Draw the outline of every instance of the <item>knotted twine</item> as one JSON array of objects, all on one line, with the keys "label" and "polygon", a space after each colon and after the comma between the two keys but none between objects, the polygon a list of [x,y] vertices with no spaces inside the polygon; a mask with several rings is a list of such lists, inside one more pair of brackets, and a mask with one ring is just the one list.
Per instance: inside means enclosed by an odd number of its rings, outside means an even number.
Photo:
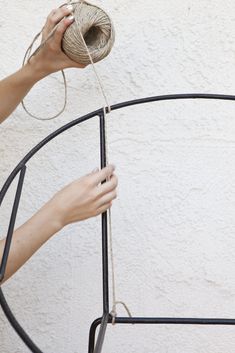
[{"label": "knotted twine", "polygon": [[[108,101],[103,84],[97,71],[94,64],[101,60],[109,54],[114,43],[115,38],[115,34],[112,22],[105,12],[96,6],[93,5],[84,0],[74,1],[69,0],[67,5],[74,5],[73,13],[75,20],[66,31],[64,37],[62,44],[62,47],[65,53],[73,60],[84,65],[91,64],[93,68],[99,87],[101,93],[107,106],[108,113],[111,113],[111,107]],[[111,262],[112,294],[113,300],[112,309],[110,313],[112,317],[112,323],[114,326],[117,315],[117,305],[122,305],[125,309],[129,317],[132,317],[130,311],[125,303],[116,299],[116,289],[115,270],[113,246],[112,225],[111,207],[108,210],[108,225],[109,247]],[[34,55],[38,52],[53,35],[58,25],[57,25],[32,55],[31,53],[33,45],[42,32],[37,34],[25,55],[23,65]],[[67,87],[66,78],[63,70],[62,69],[65,91],[65,102],[62,111],[52,118],[46,119],[41,119],[28,112],[23,102],[22,105],[29,115],[40,120],[49,120],[55,118],[63,112],[67,103]],[[105,124],[105,151],[107,164],[109,164],[108,159],[108,145],[106,117],[106,108],[104,105],[103,109]],[[86,14],[88,23],[85,22]],[[95,7],[95,11],[90,11]],[[89,10],[85,6],[89,6]]]}]

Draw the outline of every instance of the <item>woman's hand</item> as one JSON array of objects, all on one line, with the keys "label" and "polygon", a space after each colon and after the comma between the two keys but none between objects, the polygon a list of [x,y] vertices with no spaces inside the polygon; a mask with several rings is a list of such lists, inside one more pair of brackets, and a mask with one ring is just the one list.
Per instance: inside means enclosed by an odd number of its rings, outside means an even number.
[{"label": "woman's hand", "polygon": [[[16,272],[34,253],[56,233],[68,224],[86,219],[90,217],[96,216],[105,211],[112,205],[112,200],[116,199],[117,178],[113,173],[115,168],[111,165],[99,171],[94,172],[77,180],[70,184],[60,191],[45,205],[24,224],[15,231],[13,235],[12,243],[4,280],[6,280]],[[5,240],[0,240],[0,260],[4,249]],[[105,183],[101,183],[107,179],[109,180]]]},{"label": "woman's hand", "polygon": [[[65,225],[99,215],[111,207],[113,200],[117,197],[117,193],[116,189],[118,184],[117,178],[114,174],[114,166],[111,165],[99,171],[93,172],[71,183],[56,194],[49,202],[50,205],[53,209],[60,226],[59,228],[63,228]],[[105,183],[101,183],[106,180],[108,180]]]},{"label": "woman's hand", "polygon": [[37,54],[30,59],[30,64],[35,68],[35,72],[39,77],[40,79],[52,73],[63,69],[72,67],[79,68],[83,68],[86,66],[75,62],[69,58],[62,50],[61,43],[65,32],[69,25],[70,25],[74,22],[74,18],[72,14],[73,9],[73,5],[68,5],[57,9],[52,10],[48,17],[46,22],[43,28],[42,35],[42,41],[44,41],[55,27],[58,24],[57,28],[52,36],[46,43],[38,52]]},{"label": "woman's hand", "polygon": [[48,17],[45,25],[43,29],[43,40],[45,39],[54,27],[58,24],[58,26],[54,34],[42,48],[32,57],[28,63],[15,73],[0,81],[0,123],[6,119],[15,109],[24,98],[30,90],[39,80],[52,73],[70,67],[83,68],[84,66],[77,63],[68,58],[63,52],[61,48],[61,42],[65,31],[73,21],[73,19],[69,18],[72,12],[72,7],[63,7],[52,11]]}]

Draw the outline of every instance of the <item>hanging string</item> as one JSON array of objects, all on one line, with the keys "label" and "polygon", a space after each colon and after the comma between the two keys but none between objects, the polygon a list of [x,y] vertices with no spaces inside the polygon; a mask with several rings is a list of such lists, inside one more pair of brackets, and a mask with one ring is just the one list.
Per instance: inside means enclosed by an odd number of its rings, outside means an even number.
[{"label": "hanging string", "polygon": [[[112,317],[112,323],[114,326],[117,315],[117,305],[120,304],[124,307],[129,317],[133,317],[132,316],[129,309],[125,303],[116,299],[116,289],[115,268],[114,259],[113,244],[112,223],[112,215],[111,208],[109,208],[108,211],[108,227],[109,243],[109,247],[111,263],[111,267],[112,289],[112,309],[110,313]],[[103,108],[105,123],[105,147],[106,161],[108,165],[109,163],[108,141],[107,134],[107,126],[106,109],[104,106]],[[111,108],[109,104],[108,105],[108,110],[109,114],[111,112]],[[101,84],[100,89],[102,86],[102,91],[104,91],[104,89],[102,83]],[[104,99],[106,100],[107,98],[104,94]],[[99,78],[99,76],[97,72],[96,69],[95,71]],[[94,64],[92,64],[94,68],[95,69],[95,68]],[[100,81],[99,79],[98,82]]]},{"label": "hanging string", "polygon": [[[122,305],[125,309],[129,317],[131,317],[130,311],[125,303],[116,299],[116,290],[115,271],[114,258],[113,247],[112,224],[112,220],[111,207],[108,210],[108,227],[109,243],[109,247],[111,263],[112,291],[113,301],[112,305],[112,309],[110,313],[112,317],[112,324],[115,325],[115,320],[117,316],[117,305]],[[108,143],[106,117],[106,107],[109,114],[111,111],[111,107],[108,101],[107,96],[105,92],[104,86],[96,69],[90,50],[89,50],[79,26],[78,28],[83,44],[86,49],[91,64],[96,77],[101,94],[103,96],[106,106],[103,107],[103,110],[105,122],[105,132],[106,160],[108,165]],[[43,29],[40,33],[37,34],[28,48],[23,61],[23,65],[33,57],[42,48],[53,35],[58,27],[59,22],[42,42],[38,48],[32,53],[32,49],[35,42],[39,37],[42,33]],[[65,95],[64,103],[63,107],[59,113],[52,117],[48,118],[42,119],[36,116],[29,112],[25,105],[23,101],[22,102],[23,107],[28,114],[32,117],[39,120],[50,120],[55,118],[61,114],[64,111],[67,104],[67,83],[65,75],[62,69],[62,74],[64,83]],[[72,0],[68,0],[67,5],[81,4],[81,6],[84,2],[88,4],[88,2],[83,0],[74,1]],[[64,3],[61,7],[65,5]]]},{"label": "hanging string", "polygon": [[[37,40],[41,35],[43,31],[44,27],[42,29],[34,38],[31,43],[26,52],[23,60],[22,67],[27,63],[25,62],[30,62],[30,59],[38,53],[45,45],[52,36],[53,36],[59,25],[59,22],[41,43],[36,50],[32,53],[33,46]],[[35,115],[30,112],[26,106],[23,99],[21,102],[23,108],[27,113],[27,114],[33,118],[41,121],[42,120],[48,121],[56,118],[62,114],[64,112],[67,105],[67,100],[68,92],[66,76],[65,75],[64,70],[60,70],[63,78],[64,90],[64,101],[62,109],[55,115],[51,117],[47,118],[42,118]],[[59,7],[66,5],[64,4]]]},{"label": "hanging string", "polygon": [[[120,304],[125,308],[129,317],[133,317],[132,316],[129,309],[125,303],[121,301],[117,301],[116,296],[116,288],[115,271],[114,256],[113,247],[112,224],[112,217],[111,208],[109,208],[108,211],[108,228],[109,242],[109,246],[111,262],[112,289],[112,294],[113,298],[112,309],[110,313],[112,317],[112,323],[114,326],[117,315],[117,305]],[[84,38],[79,27],[80,34],[84,45],[88,53],[93,70],[97,79],[101,94],[102,94],[108,109],[108,113],[112,112],[111,111],[111,107],[108,101],[108,99],[105,92],[104,86],[97,71],[91,55]],[[106,108],[104,105],[103,110],[105,122],[105,135],[106,161],[108,165],[109,163],[108,158],[109,154],[108,149],[108,143],[106,117]],[[80,0],[81,4],[84,0]]]}]

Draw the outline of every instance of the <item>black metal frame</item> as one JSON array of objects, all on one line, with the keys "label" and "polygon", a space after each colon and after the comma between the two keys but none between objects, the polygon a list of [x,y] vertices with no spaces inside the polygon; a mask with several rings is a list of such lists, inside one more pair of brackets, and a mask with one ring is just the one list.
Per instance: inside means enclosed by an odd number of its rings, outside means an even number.
[{"label": "black metal frame", "polygon": [[[1,288],[1,283],[4,278],[13,233],[23,185],[27,162],[44,146],[53,139],[65,131],[81,123],[94,117],[98,116],[100,120],[100,158],[101,168],[106,166],[105,120],[103,108],[101,108],[69,123],[58,129],[43,140],[28,153],[15,168],[7,179],[0,192],[0,206],[13,180],[19,175],[18,184],[14,201],[3,254],[0,267],[0,304],[7,318],[14,329],[30,350],[34,353],[43,353],[34,343],[15,318],[8,304]],[[109,281],[108,258],[108,241],[107,212],[102,215],[102,257],[103,279],[103,315],[92,323],[90,328],[88,353],[101,353],[106,331],[107,325],[112,322],[112,318],[109,312]],[[185,318],[151,317],[116,317],[116,324],[179,324],[202,325],[235,325],[235,319],[217,318]],[[180,94],[157,96],[133,100],[117,104],[112,106],[111,111],[129,106],[134,105],[158,101],[184,99],[203,99],[226,100],[235,101],[235,95],[205,94],[198,94]],[[96,340],[96,330],[100,324],[100,329]],[[105,112],[109,113],[107,107]]]}]

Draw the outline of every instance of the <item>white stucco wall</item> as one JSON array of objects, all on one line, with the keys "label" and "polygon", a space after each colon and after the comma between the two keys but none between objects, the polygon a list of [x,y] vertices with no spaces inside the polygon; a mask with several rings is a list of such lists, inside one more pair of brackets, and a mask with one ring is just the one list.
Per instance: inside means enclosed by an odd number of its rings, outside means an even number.
[{"label": "white stucco wall", "polygon": [[[116,164],[119,178],[119,197],[113,207],[113,229],[118,298],[126,301],[134,316],[213,317],[235,318],[235,282],[234,278],[235,226],[234,208],[235,202],[235,126],[233,102],[198,101],[171,101],[128,108],[113,112],[109,117],[110,161]],[[97,1],[111,15],[115,24],[117,37],[114,49],[107,59],[96,65],[105,84],[111,104],[152,95],[175,93],[205,92],[234,94],[235,58],[234,0],[175,0]],[[18,319],[45,353],[83,353],[87,351],[88,332],[91,322],[102,314],[100,220],[93,219],[83,223],[69,226],[51,240],[3,287]],[[17,224],[24,222],[61,186],[98,166],[98,120],[94,119],[65,133],[47,146],[29,163]],[[234,327],[166,326],[135,326],[108,327],[103,353],[233,353],[235,348]],[[65,123],[103,105],[91,66],[85,70],[68,70],[69,98],[67,110],[59,119],[48,122],[39,122],[28,117],[21,107],[0,128],[1,186],[21,158],[40,140]],[[1,0],[0,49],[1,78],[20,67],[25,50],[51,9],[62,3],[56,0]],[[57,74],[37,85],[26,100],[33,111],[46,116],[56,111],[61,103],[63,89],[61,75]],[[2,313],[0,313],[0,353],[23,353],[28,351],[12,330]],[[13,186],[0,210],[0,235],[6,231],[14,190]],[[120,308],[119,315],[126,314]]]}]

